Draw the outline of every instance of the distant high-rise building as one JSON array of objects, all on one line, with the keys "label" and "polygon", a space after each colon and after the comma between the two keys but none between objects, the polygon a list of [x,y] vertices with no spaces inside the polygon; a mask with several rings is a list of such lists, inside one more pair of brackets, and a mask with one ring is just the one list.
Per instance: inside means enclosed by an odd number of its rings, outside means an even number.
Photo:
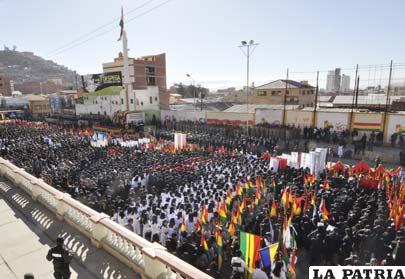
[{"label": "distant high-rise building", "polygon": [[341,82],[340,89],[339,91],[344,92],[350,91],[350,76],[343,74],[341,78]]},{"label": "distant high-rise building", "polygon": [[333,71],[329,71],[327,77],[327,81],[326,88],[327,92],[335,92],[340,91],[341,81],[341,69],[339,68],[337,68]]}]

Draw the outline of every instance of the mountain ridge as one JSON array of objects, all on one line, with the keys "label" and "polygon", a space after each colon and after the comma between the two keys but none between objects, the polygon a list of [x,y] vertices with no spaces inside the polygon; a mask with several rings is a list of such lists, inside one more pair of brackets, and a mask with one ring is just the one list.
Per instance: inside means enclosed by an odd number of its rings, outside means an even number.
[{"label": "mountain ridge", "polygon": [[75,71],[68,69],[66,66],[60,65],[51,60],[47,60],[29,51],[22,51],[22,52],[14,50],[5,49],[0,51],[0,75],[5,76],[14,81],[14,83],[33,82],[41,82],[60,79],[64,85],[66,85],[74,83],[77,75]]}]

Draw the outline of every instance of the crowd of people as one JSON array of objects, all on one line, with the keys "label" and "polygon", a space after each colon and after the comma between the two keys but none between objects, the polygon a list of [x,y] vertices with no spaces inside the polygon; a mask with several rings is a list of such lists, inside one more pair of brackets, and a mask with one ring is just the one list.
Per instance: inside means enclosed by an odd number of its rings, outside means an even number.
[{"label": "crowd of people", "polygon": [[[174,133],[165,129],[158,129],[150,144],[131,147],[114,146],[113,141],[106,147],[92,147],[90,134],[46,125],[21,122],[0,126],[0,152],[2,157],[9,160],[62,191],[67,192],[90,207],[108,214],[119,224],[151,241],[159,242],[174,254],[216,278],[243,278],[246,272],[252,273],[253,278],[306,278],[309,265],[398,265],[405,262],[405,230],[403,225],[405,188],[400,173],[383,176],[384,182],[377,189],[364,187],[359,182],[362,176],[347,170],[331,171],[325,170],[316,177],[307,169],[296,169],[287,167],[276,171],[269,167],[268,157],[277,152],[277,146],[281,138],[276,135],[246,137],[241,134],[229,134],[216,128],[198,131],[186,126],[181,129],[190,131],[187,141],[198,147],[176,151],[169,147]],[[247,257],[243,247],[244,239],[240,236],[246,233],[259,237],[258,249],[277,244],[276,253],[272,257],[270,266],[263,264],[256,249],[253,257]]]}]

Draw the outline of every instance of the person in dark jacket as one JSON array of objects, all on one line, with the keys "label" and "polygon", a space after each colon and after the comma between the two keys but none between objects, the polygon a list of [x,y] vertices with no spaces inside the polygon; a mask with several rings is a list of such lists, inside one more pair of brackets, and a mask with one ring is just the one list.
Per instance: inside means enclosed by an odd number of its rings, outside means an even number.
[{"label": "person in dark jacket", "polygon": [[72,254],[66,249],[63,246],[64,240],[62,237],[58,237],[56,241],[57,245],[49,250],[47,255],[46,258],[48,261],[53,261],[54,269],[54,277],[57,279],[69,279],[71,274],[69,266],[70,262],[72,258]]}]

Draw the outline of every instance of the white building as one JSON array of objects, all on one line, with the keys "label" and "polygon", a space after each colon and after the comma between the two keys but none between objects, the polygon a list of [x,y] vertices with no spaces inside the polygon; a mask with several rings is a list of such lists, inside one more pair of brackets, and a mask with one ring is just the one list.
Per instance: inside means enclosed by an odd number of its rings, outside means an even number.
[{"label": "white building", "polygon": [[328,73],[327,78],[326,91],[329,92],[336,92],[340,91],[341,81],[341,69],[339,68],[334,69],[336,70],[330,71]]},{"label": "white building", "polygon": [[[119,86],[111,86],[95,92],[86,94],[83,97],[83,104],[76,104],[76,115],[102,115],[107,117],[113,119],[115,112],[120,111],[126,111],[125,90]],[[133,93],[128,95],[128,99],[130,111],[143,111],[146,113],[159,111],[160,108],[159,103],[159,90],[157,86],[148,86],[147,89],[137,90],[133,90]]]},{"label": "white building", "polygon": [[350,91],[350,76],[343,74],[341,78],[341,82],[340,89],[341,92],[345,92]]}]

